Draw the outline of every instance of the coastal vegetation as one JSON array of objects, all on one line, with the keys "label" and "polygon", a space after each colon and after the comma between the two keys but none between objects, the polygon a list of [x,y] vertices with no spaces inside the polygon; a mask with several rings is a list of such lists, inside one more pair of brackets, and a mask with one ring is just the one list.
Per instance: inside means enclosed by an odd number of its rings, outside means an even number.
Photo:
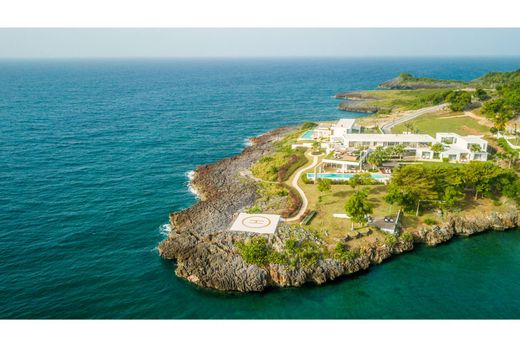
[{"label": "coastal vegetation", "polygon": [[484,88],[495,88],[495,87],[511,83],[517,81],[520,77],[520,69],[510,72],[492,72],[488,73],[481,77],[473,81],[473,83],[480,86]]},{"label": "coastal vegetation", "polygon": [[[368,189],[364,189],[355,191],[351,196],[345,203],[345,211],[350,217],[353,223],[366,223],[366,216],[372,212],[373,208],[368,199]],[[352,224],[352,228],[354,228],[354,224]]]},{"label": "coastal vegetation", "polygon": [[315,127],[317,124],[310,122],[305,122],[300,131],[291,133],[275,144],[275,151],[268,155],[264,156],[252,166],[251,171],[255,177],[268,182],[282,182],[287,181],[292,174],[300,167],[306,164],[309,161],[305,155],[305,149],[292,149],[291,146],[301,134],[303,130]]},{"label": "coastal vegetation", "polygon": [[270,263],[274,263],[276,264],[284,262],[283,256],[279,253],[274,250],[268,243],[266,238],[259,236],[257,236],[243,242],[237,242],[235,245],[243,259],[250,264],[254,264],[258,266],[264,266]]},{"label": "coastal vegetation", "polygon": [[[340,109],[350,110],[354,111],[358,108],[366,107],[368,109],[372,109],[381,114],[387,114],[391,112],[412,110],[441,104],[444,100],[444,95],[445,89],[419,89],[417,90],[373,90],[356,92],[356,102],[348,101],[339,105]],[[344,94],[343,98],[348,99],[349,94]]]},{"label": "coastal vegetation", "polygon": [[272,182],[284,182],[293,174],[295,170],[307,163],[307,160],[304,149],[298,149],[294,150],[281,147],[281,149],[269,155],[262,157],[251,169],[252,173],[257,177],[265,181]]},{"label": "coastal vegetation", "polygon": [[[308,149],[293,149],[292,146],[305,131],[316,127],[317,123],[308,122],[287,135],[288,127],[272,137],[257,140],[256,146],[264,146],[255,152],[255,147],[232,159],[237,161],[233,167],[243,175],[225,176],[237,184],[228,184],[227,190],[209,197],[227,197],[227,203],[212,201],[220,208],[212,208],[207,214],[226,217],[211,219],[224,229],[238,209],[251,213],[276,213],[287,219],[279,225],[275,235],[249,235],[241,233],[232,236],[210,233],[199,238],[191,236],[198,233],[192,222],[193,215],[172,214],[171,222],[178,229],[178,223],[185,223],[185,233],[173,233],[160,249],[161,254],[168,258],[176,255],[181,258],[177,272],[182,276],[195,283],[210,276],[214,276],[213,282],[202,285],[245,291],[262,290],[268,285],[297,286],[309,282],[321,283],[345,274],[362,270],[391,256],[412,249],[414,241],[433,245],[447,241],[456,234],[467,235],[491,228],[510,228],[518,226],[517,205],[520,201],[520,181],[514,168],[518,153],[503,139],[488,142],[488,148],[496,145],[496,162],[442,163],[415,159],[411,161],[404,146],[389,146],[373,149],[368,158],[369,165],[361,163],[363,170],[378,173],[360,172],[344,180],[317,179],[314,183],[305,176],[317,169],[313,166],[324,159],[331,159],[318,169],[329,174],[345,173],[345,165],[335,162],[356,155],[355,150],[313,158],[312,154],[323,150],[329,143],[304,141]],[[516,115],[516,86],[471,87],[471,82],[457,88],[448,82],[449,87],[439,87],[438,80],[421,79],[402,74],[401,81],[429,83],[428,88],[404,90],[386,90],[367,92],[369,101],[394,111],[447,103],[447,107],[435,107],[435,113],[419,116],[408,123],[400,124],[405,131],[435,134],[439,132],[479,135],[503,128],[483,117],[489,108],[496,114]],[[202,265],[209,254],[217,254],[222,263],[209,276]],[[294,177],[298,168],[310,160],[314,163],[301,175]],[[208,166],[199,170],[213,170],[218,178],[227,168]],[[433,152],[440,153],[448,143],[429,146]],[[220,178],[211,183],[220,192],[222,182],[228,182]],[[221,269],[228,267],[232,276],[221,276]],[[469,143],[467,149],[473,152],[482,150]],[[201,201],[199,206],[209,205],[209,201]],[[250,169],[255,179],[248,179]]]},{"label": "coastal vegetation", "polygon": [[489,162],[474,162],[458,166],[440,163],[433,165],[410,165],[397,169],[393,174],[388,187],[388,193],[384,198],[390,204],[396,204],[408,211],[418,210],[420,205],[427,206],[434,206],[449,211],[454,209],[465,198],[467,190],[473,193],[474,199],[484,196],[489,197],[499,197],[503,195],[509,198],[517,200],[520,196],[519,179],[516,173],[512,170],[504,169]]},{"label": "coastal vegetation", "polygon": [[306,268],[315,264],[318,260],[323,259],[326,255],[326,251],[316,240],[291,238],[286,239],[280,251],[275,250],[273,246],[268,241],[266,237],[261,236],[257,236],[242,242],[236,242],[235,246],[241,256],[247,263],[259,266],[264,266],[271,264],[286,265],[293,268],[298,267]]},{"label": "coastal vegetation", "polygon": [[520,70],[517,70],[511,78],[505,79],[509,82],[496,86],[497,97],[485,102],[482,107],[482,113],[493,121],[497,129],[503,130],[508,121],[520,115]]}]

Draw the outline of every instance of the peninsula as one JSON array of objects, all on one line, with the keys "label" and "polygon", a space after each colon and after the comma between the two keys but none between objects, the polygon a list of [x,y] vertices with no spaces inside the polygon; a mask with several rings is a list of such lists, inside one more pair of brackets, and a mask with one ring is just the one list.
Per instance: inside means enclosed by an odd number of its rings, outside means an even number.
[{"label": "peninsula", "polygon": [[517,117],[520,113],[520,70],[508,73],[491,73],[471,82],[417,78],[405,73],[391,81],[382,83],[379,90],[338,93],[337,98],[348,99],[338,107],[348,110],[355,109],[373,113],[366,117],[318,123],[306,122],[299,126],[278,128],[251,140],[251,145],[235,156],[197,168],[191,183],[199,195],[199,200],[193,207],[170,214],[171,233],[158,247],[162,258],[175,260],[177,275],[199,286],[225,291],[262,291],[269,287],[301,286],[306,283],[319,284],[366,269],[395,255],[412,250],[417,242],[433,246],[459,235],[466,236],[483,231],[512,229],[520,226],[518,207],[520,188],[517,166],[520,148],[516,130]]}]

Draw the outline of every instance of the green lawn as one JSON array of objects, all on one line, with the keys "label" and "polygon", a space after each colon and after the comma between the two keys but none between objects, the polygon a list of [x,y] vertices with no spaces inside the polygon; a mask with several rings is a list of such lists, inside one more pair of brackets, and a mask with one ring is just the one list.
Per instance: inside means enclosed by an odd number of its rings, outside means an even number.
[{"label": "green lawn", "polygon": [[376,98],[376,100],[368,100],[367,104],[379,107],[383,109],[400,110],[411,110],[431,106],[433,105],[428,100],[429,97],[443,91],[448,89],[418,89],[416,90],[376,90],[364,91],[360,93],[369,97]]},{"label": "green lawn", "polygon": [[[440,114],[427,114],[414,119],[410,121],[413,125],[417,133],[425,133],[434,136],[439,132],[454,132],[460,135],[481,135],[488,132],[489,128],[479,123],[473,118],[459,114],[453,113],[444,113]],[[409,131],[405,125],[407,123],[403,123],[392,128],[392,133],[401,133]]]},{"label": "green lawn", "polygon": [[[318,231],[320,235],[330,247],[333,247],[336,243],[347,235],[356,233],[368,229],[356,224],[356,231],[351,231],[352,224],[349,219],[333,218],[334,213],[345,214],[344,206],[347,200],[353,194],[353,189],[348,185],[332,185],[332,191],[323,193],[318,192],[317,185],[311,184],[304,184],[300,178],[299,184],[304,191],[309,201],[309,209],[314,210],[318,212],[310,224],[309,227]],[[372,204],[374,209],[372,215],[377,216],[383,216],[392,212],[397,213],[397,207],[393,208],[382,199],[386,192],[386,186],[382,185],[369,186],[369,200]],[[351,246],[357,246],[361,243],[374,242],[377,238],[384,239],[384,234],[377,231],[369,236],[362,237],[361,239],[354,240],[347,242]],[[320,203],[319,199],[320,194],[322,198]]]}]

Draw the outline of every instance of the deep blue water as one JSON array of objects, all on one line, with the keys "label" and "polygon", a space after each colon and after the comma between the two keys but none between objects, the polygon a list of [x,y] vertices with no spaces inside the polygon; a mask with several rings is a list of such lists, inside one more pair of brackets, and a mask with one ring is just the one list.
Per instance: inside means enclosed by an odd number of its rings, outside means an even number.
[{"label": "deep blue water", "polygon": [[473,79],[490,70],[511,70],[520,67],[520,58],[452,59],[320,59],[92,61],[1,61],[0,69],[0,318],[482,318],[520,318],[520,232],[491,233],[453,242],[437,248],[424,247],[358,275],[328,285],[270,291],[260,294],[223,294],[197,288],[174,276],[174,264],[160,259],[155,248],[163,237],[169,211],[185,209],[196,201],[187,188],[186,173],[201,164],[208,163],[239,152],[245,145],[245,139],[276,127],[310,120],[335,119],[347,114],[336,109],[337,101],[331,98],[336,92],[371,88],[403,71],[423,76],[456,79]]}]

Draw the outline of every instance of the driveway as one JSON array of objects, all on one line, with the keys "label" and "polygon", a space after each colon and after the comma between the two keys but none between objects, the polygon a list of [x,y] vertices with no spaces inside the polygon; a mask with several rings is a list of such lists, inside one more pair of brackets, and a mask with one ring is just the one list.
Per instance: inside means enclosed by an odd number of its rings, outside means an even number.
[{"label": "driveway", "polygon": [[442,104],[430,107],[418,109],[419,110],[410,111],[410,113],[398,119],[385,124],[381,127],[381,131],[386,134],[391,133],[391,129],[395,126],[413,119],[428,113],[436,112],[441,110],[449,104],[444,103],[446,104]]}]

